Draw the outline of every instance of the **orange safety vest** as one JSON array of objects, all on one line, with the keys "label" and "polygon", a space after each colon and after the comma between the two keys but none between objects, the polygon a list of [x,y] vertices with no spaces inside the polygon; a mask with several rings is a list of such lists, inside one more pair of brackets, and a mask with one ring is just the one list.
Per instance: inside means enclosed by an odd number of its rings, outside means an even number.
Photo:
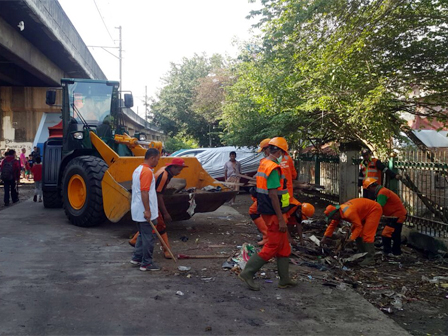
[{"label": "orange safety vest", "polygon": [[373,178],[377,181],[378,185],[382,183],[382,171],[378,170],[376,166],[376,162],[379,160],[375,158],[372,158],[368,163],[366,166],[363,160],[361,163],[360,168],[362,172],[363,178],[364,181],[367,177]]},{"label": "orange safety vest", "polygon": [[290,196],[290,201],[292,201],[294,197],[293,190],[293,179],[297,178],[297,172],[294,166],[294,163],[291,157],[287,154],[285,154],[282,161],[280,165],[281,165],[282,172],[284,173],[286,179],[288,192]]},{"label": "orange safety vest", "polygon": [[289,208],[289,196],[287,188],[286,183],[285,177],[283,175],[282,170],[280,165],[268,159],[266,159],[261,161],[256,175],[256,179],[257,185],[256,184],[257,198],[257,212],[260,214],[274,215],[276,214],[269,196],[269,192],[267,184],[267,180],[269,176],[273,171],[277,169],[279,173],[280,177],[280,186],[277,190],[277,192],[282,212],[282,213],[286,213]]},{"label": "orange safety vest", "polygon": [[[156,189],[156,192],[159,193],[163,192],[165,188],[168,184],[173,176],[166,171],[167,166],[165,166],[161,168],[155,173]],[[162,177],[161,177],[159,182],[159,179],[160,175],[162,175]]]}]

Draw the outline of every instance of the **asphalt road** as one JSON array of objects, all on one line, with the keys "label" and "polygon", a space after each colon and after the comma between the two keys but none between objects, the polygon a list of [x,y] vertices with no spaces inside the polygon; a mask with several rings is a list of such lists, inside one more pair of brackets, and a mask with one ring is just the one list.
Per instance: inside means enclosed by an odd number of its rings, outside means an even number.
[{"label": "asphalt road", "polygon": [[[225,334],[238,335],[252,334],[273,335],[408,335],[406,331],[352,290],[327,289],[316,281],[301,282],[297,288],[282,290],[276,288],[277,279],[273,278],[273,283],[262,283],[262,292],[251,292],[234,275],[221,269],[222,260],[185,260],[176,265],[171,261],[162,259],[159,250],[156,259],[165,268],[159,272],[141,272],[129,263],[132,250],[127,243],[127,238],[134,230],[132,223],[105,224],[100,227],[86,229],[70,225],[61,209],[44,209],[41,203],[27,201],[0,211],[0,335],[7,335],[221,335]],[[168,230],[173,250],[199,254],[211,254],[218,243],[233,251],[235,247],[256,236],[255,228],[241,215],[232,208],[222,206],[216,213],[197,215],[190,221],[173,223]],[[177,265],[192,266],[190,277],[177,271]],[[267,274],[273,274],[274,263],[265,267]],[[185,244],[177,238],[184,235],[190,238]],[[182,291],[184,295],[176,295],[176,291]]]}]

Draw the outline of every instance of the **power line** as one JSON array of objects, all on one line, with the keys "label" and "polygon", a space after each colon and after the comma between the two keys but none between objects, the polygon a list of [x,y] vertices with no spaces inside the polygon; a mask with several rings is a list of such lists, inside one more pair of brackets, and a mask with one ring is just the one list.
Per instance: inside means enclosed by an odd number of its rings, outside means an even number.
[{"label": "power line", "polygon": [[106,25],[104,19],[96,2],[96,0],[93,0],[94,3],[99,14],[99,16],[100,16],[104,26],[108,33],[112,41],[115,43],[115,42]]}]

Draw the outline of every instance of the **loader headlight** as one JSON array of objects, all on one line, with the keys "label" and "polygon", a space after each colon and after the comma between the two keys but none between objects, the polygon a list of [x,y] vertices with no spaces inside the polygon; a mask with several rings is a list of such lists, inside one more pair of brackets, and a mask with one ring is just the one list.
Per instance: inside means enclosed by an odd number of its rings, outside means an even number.
[{"label": "loader headlight", "polygon": [[79,140],[83,140],[84,136],[83,132],[74,132],[73,135],[74,139]]},{"label": "loader headlight", "polygon": [[146,135],[142,133],[143,134],[139,134],[139,141],[145,141],[147,139]]}]

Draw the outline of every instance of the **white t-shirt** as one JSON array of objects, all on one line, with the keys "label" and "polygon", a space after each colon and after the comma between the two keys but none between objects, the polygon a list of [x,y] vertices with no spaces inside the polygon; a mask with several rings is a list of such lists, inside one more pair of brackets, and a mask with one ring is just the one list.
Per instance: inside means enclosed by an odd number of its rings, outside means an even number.
[{"label": "white t-shirt", "polygon": [[158,207],[157,196],[155,186],[155,180],[154,175],[152,170],[147,164],[142,164],[137,167],[133,173],[132,178],[132,193],[131,210],[132,220],[139,222],[146,222],[146,219],[144,217],[144,213],[145,209],[143,204],[141,195],[141,191],[149,191],[149,203],[151,214],[151,220],[154,220],[158,218]]}]

